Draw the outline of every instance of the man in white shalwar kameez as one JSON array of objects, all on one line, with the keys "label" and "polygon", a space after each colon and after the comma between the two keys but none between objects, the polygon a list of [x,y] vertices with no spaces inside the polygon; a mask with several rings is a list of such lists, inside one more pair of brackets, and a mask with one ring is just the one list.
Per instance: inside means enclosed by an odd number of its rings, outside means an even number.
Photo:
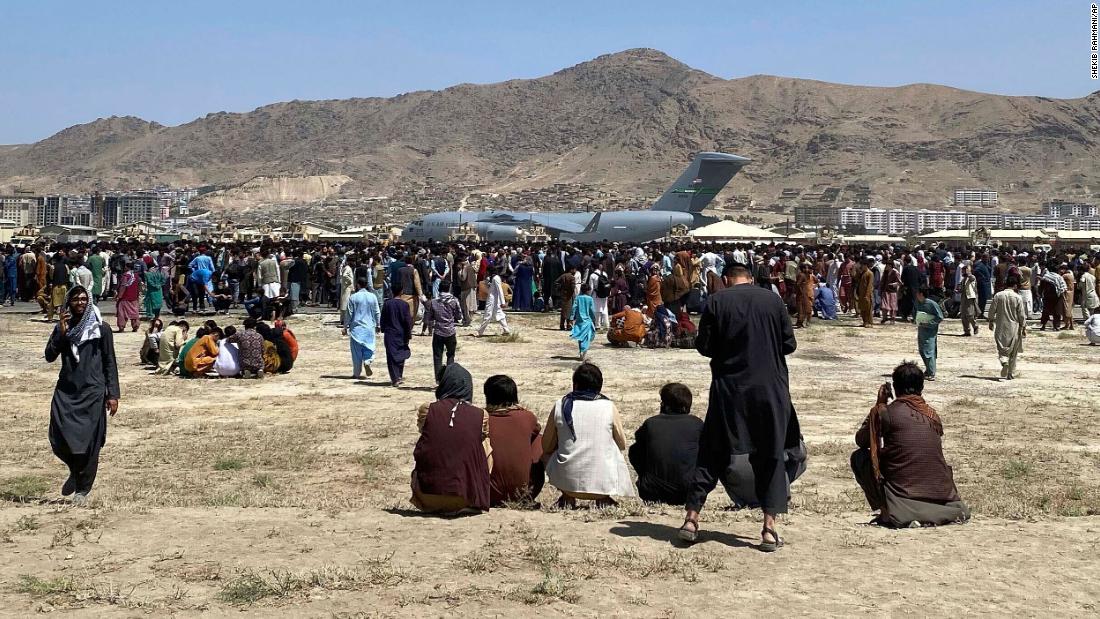
[{"label": "man in white shalwar kameez", "polygon": [[485,306],[482,322],[478,330],[478,337],[484,335],[485,329],[491,324],[495,322],[499,322],[504,334],[509,334],[510,330],[508,326],[506,317],[503,307],[505,304],[505,299],[501,277],[497,269],[492,275],[488,283],[488,295]]},{"label": "man in white shalwar kameez", "polygon": [[989,329],[993,332],[998,352],[998,358],[1002,367],[1000,377],[1011,380],[1017,377],[1016,367],[1017,357],[1022,350],[1024,338],[1026,334],[1026,322],[1028,313],[1023,300],[1018,294],[1019,278],[1011,274],[1006,281],[1006,288],[994,296],[987,313]]}]

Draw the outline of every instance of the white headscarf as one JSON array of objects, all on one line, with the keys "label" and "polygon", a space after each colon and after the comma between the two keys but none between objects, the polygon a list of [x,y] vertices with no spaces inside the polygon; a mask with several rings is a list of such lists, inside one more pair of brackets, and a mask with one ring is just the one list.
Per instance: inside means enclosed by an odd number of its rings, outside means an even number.
[{"label": "white headscarf", "polygon": [[[102,319],[99,309],[90,301],[78,324],[68,326],[66,336],[70,343],[75,361],[79,362],[79,346],[85,342],[100,338],[100,327]],[[90,297],[88,291],[82,286],[73,286],[66,296],[64,303],[65,309],[69,307],[71,299],[77,294],[82,292]]]}]

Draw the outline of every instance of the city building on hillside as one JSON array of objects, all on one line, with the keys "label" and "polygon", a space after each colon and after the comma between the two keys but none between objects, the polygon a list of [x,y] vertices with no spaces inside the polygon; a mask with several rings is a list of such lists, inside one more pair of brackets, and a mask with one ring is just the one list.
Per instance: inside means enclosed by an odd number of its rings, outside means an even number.
[{"label": "city building on hillside", "polygon": [[831,205],[802,205],[794,207],[795,226],[800,228],[807,227],[838,226],[840,218],[839,209]]},{"label": "city building on hillside", "polygon": [[1042,203],[1041,212],[1044,215],[1056,217],[1064,217],[1069,216],[1086,218],[1094,218],[1098,216],[1098,209],[1096,205],[1087,203],[1071,202],[1057,199],[1047,201]]},{"label": "city building on hillside", "polygon": [[19,227],[37,224],[42,197],[23,195],[10,195],[8,196],[0,196],[0,219],[12,221]]},{"label": "city building on hillside", "polygon": [[126,193],[112,193],[102,197],[101,207],[98,224],[101,228],[113,228],[117,226],[130,224],[142,221],[151,222],[159,220],[161,215],[161,201],[155,191],[138,191]]},{"label": "city building on hillside", "polygon": [[986,189],[964,189],[954,189],[952,204],[956,206],[975,206],[988,207],[998,205],[998,192]]},{"label": "city building on hillside", "polygon": [[57,224],[61,222],[61,217],[62,205],[64,201],[63,197],[58,195],[50,195],[43,197],[36,211],[35,224],[40,227],[44,226]]}]

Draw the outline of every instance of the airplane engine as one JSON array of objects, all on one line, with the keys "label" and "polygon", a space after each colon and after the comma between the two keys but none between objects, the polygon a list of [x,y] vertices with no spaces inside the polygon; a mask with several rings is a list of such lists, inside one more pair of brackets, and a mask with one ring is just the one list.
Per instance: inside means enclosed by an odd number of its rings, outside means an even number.
[{"label": "airplane engine", "polygon": [[483,239],[490,240],[503,240],[512,241],[520,239],[523,234],[519,227],[499,224],[478,224],[478,233]]}]

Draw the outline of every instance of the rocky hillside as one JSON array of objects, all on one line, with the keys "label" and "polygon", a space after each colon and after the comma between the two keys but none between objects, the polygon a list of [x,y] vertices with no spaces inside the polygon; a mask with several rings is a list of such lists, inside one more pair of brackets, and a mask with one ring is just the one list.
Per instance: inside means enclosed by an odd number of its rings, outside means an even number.
[{"label": "rocky hillside", "polygon": [[755,159],[728,191],[751,195],[760,203],[771,203],[782,188],[869,183],[879,206],[943,206],[949,189],[966,185],[999,189],[1010,204],[1033,208],[1041,197],[1100,197],[1100,93],[1074,100],[998,96],[923,84],[892,88],[859,87],[769,76],[725,80],[693,69],[657,51],[641,49],[603,56],[542,78],[404,94],[397,97],[276,103],[247,113],[215,113],[172,128],[134,118],[110,118],[72,127],[38,143],[0,149],[0,187],[18,184],[44,191],[138,186],[152,183],[240,185],[258,177],[349,177],[337,187],[343,195],[384,194],[412,184],[477,185],[487,191],[507,191],[567,183],[586,183],[636,195],[651,195],[666,184],[695,150],[722,149]]}]

